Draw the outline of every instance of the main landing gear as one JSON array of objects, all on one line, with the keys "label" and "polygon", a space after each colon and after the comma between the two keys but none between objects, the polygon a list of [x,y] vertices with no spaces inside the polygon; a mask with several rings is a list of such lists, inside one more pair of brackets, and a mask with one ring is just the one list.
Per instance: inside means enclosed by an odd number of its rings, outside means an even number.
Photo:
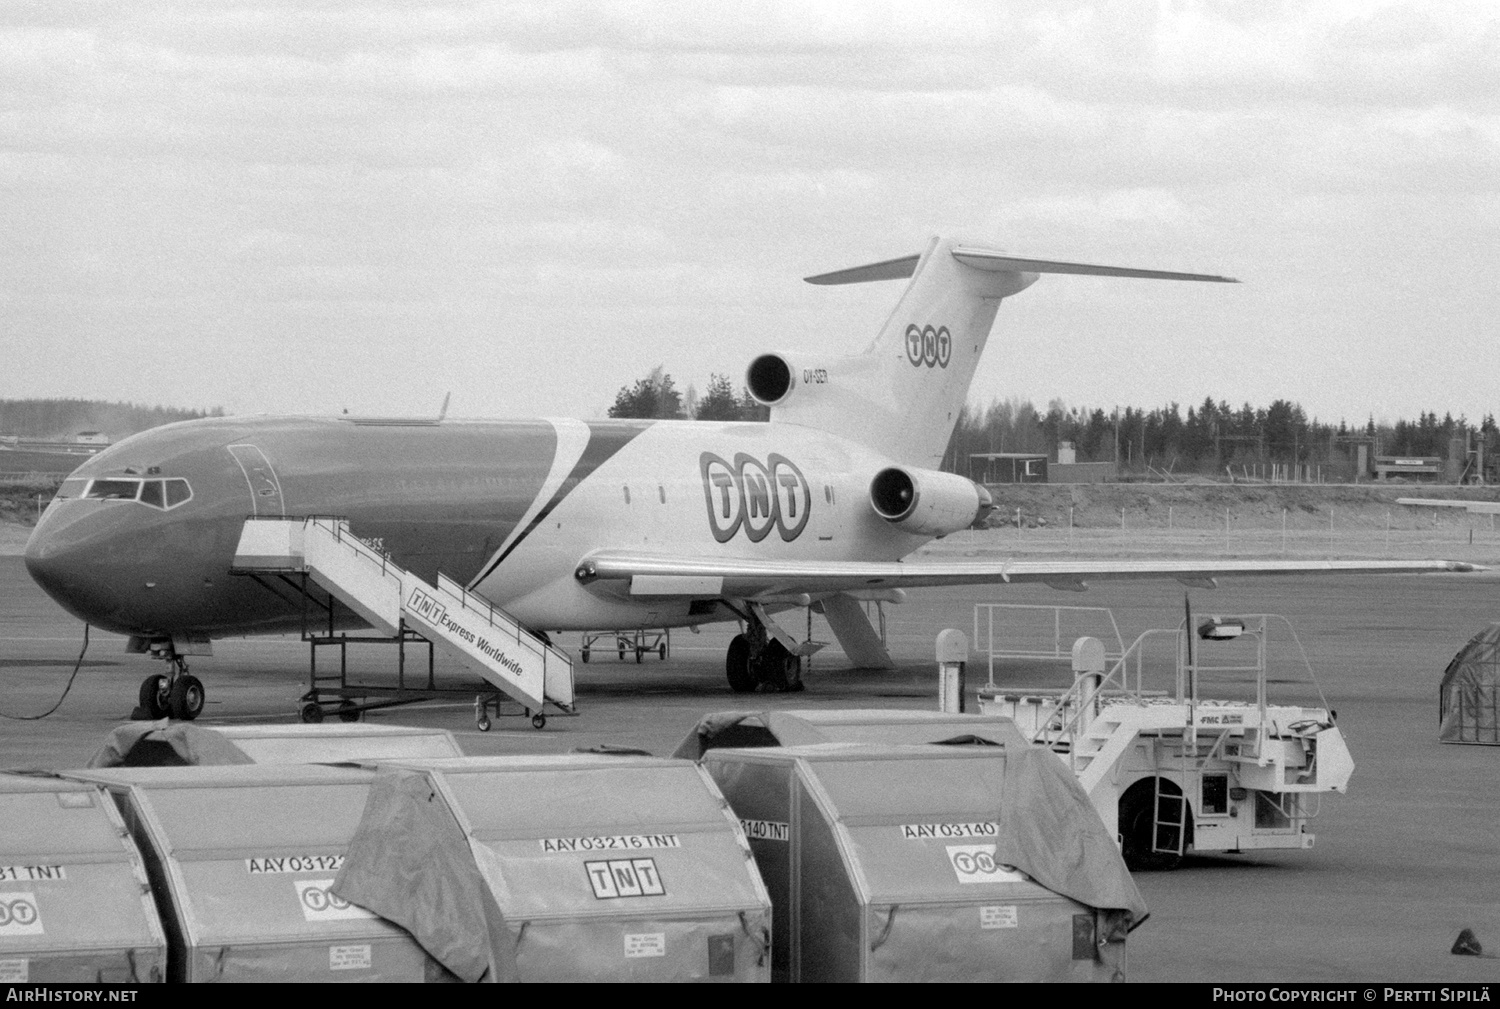
[{"label": "main landing gear", "polygon": [[769,635],[765,626],[752,615],[746,622],[746,630],[732,639],[726,655],[726,674],[731,690],[737,693],[749,693],[761,688],[768,692],[797,692],[805,689],[800,673],[800,659],[777,640]]},{"label": "main landing gear", "polygon": [[167,717],[180,720],[194,720],[201,714],[205,701],[205,690],[200,680],[189,673],[186,660],[175,652],[168,643],[163,651],[152,651],[168,663],[168,673],[147,676],[141,685],[138,697],[139,705],[132,717],[154,720]]}]

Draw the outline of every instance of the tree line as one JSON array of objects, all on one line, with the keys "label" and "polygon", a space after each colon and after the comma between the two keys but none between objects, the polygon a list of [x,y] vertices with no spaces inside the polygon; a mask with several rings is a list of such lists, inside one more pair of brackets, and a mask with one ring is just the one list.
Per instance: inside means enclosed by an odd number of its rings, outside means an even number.
[{"label": "tree line", "polygon": [[765,421],[769,419],[769,409],[756,401],[744,387],[737,393],[727,376],[716,373],[712,375],[706,392],[700,396],[691,385],[685,394],[678,391],[672,377],[659,365],[646,376],[639,379],[632,385],[622,386],[608,412],[610,418],[687,419],[707,421]]},{"label": "tree line", "polygon": [[[1036,453],[1055,458],[1060,444],[1071,443],[1079,462],[1116,462],[1123,472],[1216,473],[1249,465],[1318,466],[1332,479],[1355,466],[1358,445],[1366,446],[1366,455],[1447,457],[1455,440],[1483,440],[1488,456],[1500,451],[1500,436],[1493,413],[1487,413],[1477,425],[1462,417],[1423,411],[1416,419],[1377,424],[1372,415],[1364,424],[1330,423],[1309,416],[1300,404],[1280,398],[1261,408],[1247,402],[1238,407],[1208,398],[1183,410],[1177,401],[1151,410],[1132,406],[1114,409],[1072,407],[1056,398],[1043,411],[1024,399],[995,399],[986,408],[968,404],[961,411],[943,461],[943,469],[968,475],[973,468],[971,457],[982,453]],[[684,395],[660,365],[633,384],[622,386],[608,412],[610,417],[764,422],[770,413],[741,386],[738,392],[725,375],[715,373],[702,397],[690,387]]]},{"label": "tree line", "polygon": [[1352,464],[1357,445],[1366,444],[1368,455],[1448,457],[1454,439],[1482,438],[1492,451],[1500,445],[1494,414],[1489,412],[1476,426],[1466,418],[1423,411],[1417,419],[1378,424],[1371,416],[1363,425],[1335,424],[1309,417],[1299,404],[1279,398],[1264,408],[1246,403],[1237,408],[1208,398],[1184,412],[1177,402],[1151,410],[1128,406],[1114,410],[1072,407],[1055,398],[1044,412],[1020,399],[994,400],[986,407],[966,406],[960,415],[944,461],[944,468],[966,474],[975,453],[1009,452],[1055,454],[1061,443],[1072,443],[1079,462],[1116,461],[1124,470],[1214,473],[1247,464],[1315,465],[1335,469]]},{"label": "tree line", "polygon": [[[1369,455],[1447,457],[1455,439],[1484,441],[1489,457],[1500,452],[1500,433],[1493,413],[1487,413],[1477,425],[1462,416],[1425,411],[1416,418],[1378,424],[1372,416],[1362,425],[1319,421],[1296,403],[1279,398],[1264,408],[1245,403],[1238,407],[1209,398],[1184,410],[1175,402],[1151,410],[1130,406],[1117,409],[1074,407],[1054,398],[1043,412],[1028,400],[995,398],[988,406],[966,405],[960,413],[943,462],[943,469],[969,475],[973,454],[1009,452],[1045,454],[1054,459],[1060,443],[1072,443],[1079,462],[1116,461],[1124,472],[1218,473],[1247,464],[1317,465],[1333,473],[1352,466],[1356,445],[1367,445]],[[79,399],[0,399],[0,436],[65,440],[84,430],[99,430],[115,440],[165,423],[208,416],[224,416],[222,407],[207,411]],[[704,393],[680,389],[660,364],[648,374],[620,388],[608,412],[609,417],[719,421],[766,421],[770,411],[722,374],[714,373]]]},{"label": "tree line", "polygon": [[41,440],[69,440],[82,431],[90,430],[104,433],[114,440],[167,423],[210,416],[224,416],[223,408],[203,411],[121,402],[75,399],[0,399],[0,435]]}]

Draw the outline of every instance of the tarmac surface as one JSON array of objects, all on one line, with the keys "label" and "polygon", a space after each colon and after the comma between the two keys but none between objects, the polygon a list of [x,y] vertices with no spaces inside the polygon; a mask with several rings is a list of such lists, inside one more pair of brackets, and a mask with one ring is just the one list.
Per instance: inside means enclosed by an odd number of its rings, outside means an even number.
[{"label": "tarmac surface", "polygon": [[[1409,577],[1319,577],[1244,580],[1190,593],[1195,614],[1280,613],[1291,619],[1354,755],[1356,768],[1349,795],[1324,797],[1313,850],[1190,858],[1175,872],[1136,875],[1152,914],[1129,940],[1129,976],[1132,981],[1262,982],[1500,982],[1500,960],[1455,956],[1448,952],[1461,928],[1472,928],[1488,950],[1500,950],[1500,748],[1442,745],[1437,740],[1437,689],[1444,667],[1469,638],[1500,616],[1500,579],[1488,574]],[[1097,606],[1111,608],[1127,643],[1147,628],[1175,626],[1183,615],[1184,589],[1174,582],[1101,583],[1082,596],[1033,586],[919,591],[902,606],[887,606],[889,642],[901,668],[890,672],[848,672],[835,645],[818,654],[801,695],[731,695],[723,678],[723,653],[733,626],[673,633],[668,660],[593,652],[590,664],[576,664],[580,714],[551,718],[540,732],[520,718],[500,718],[488,734],[475,731],[471,700],[371,712],[372,722],[449,727],[470,754],[559,752],[606,743],[669,753],[706,711],[776,707],[935,707],[934,637],[945,626],[973,632],[975,603],[996,602]],[[119,636],[95,633],[70,694],[55,714],[39,721],[0,720],[0,768],[60,768],[84,764],[109,730],[129,716],[140,680],[158,667],[146,657],[126,655]],[[0,556],[0,709],[7,715],[39,714],[57,701],[78,656],[84,629],[35,587],[17,556]],[[208,701],[202,722],[292,722],[307,672],[307,646],[293,638],[223,640],[192,669],[206,684]],[[351,650],[351,670],[375,682],[394,682],[394,654],[369,647]],[[1066,667],[1001,663],[996,682],[1009,685],[1067,681]],[[470,679],[440,661],[439,682],[457,686]],[[978,658],[970,668],[970,689],[985,680],[985,662]],[[1317,703],[1305,686],[1285,684],[1287,693]],[[558,643],[577,652],[578,636],[569,633]],[[812,636],[832,640],[819,618]],[[800,616],[783,621],[802,636]]]}]

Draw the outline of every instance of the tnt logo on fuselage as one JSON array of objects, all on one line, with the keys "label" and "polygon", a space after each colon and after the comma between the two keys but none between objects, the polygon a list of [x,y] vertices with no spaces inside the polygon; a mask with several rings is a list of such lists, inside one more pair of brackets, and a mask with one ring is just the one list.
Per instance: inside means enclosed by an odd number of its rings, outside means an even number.
[{"label": "tnt logo on fuselage", "polygon": [[796,539],[806,527],[811,506],[810,486],[798,467],[782,455],[771,453],[764,464],[743,452],[736,454],[732,464],[713,453],[705,452],[699,457],[710,527],[716,540],[721,543],[729,542],[742,528],[751,542],[761,542],[775,528],[784,542]]}]

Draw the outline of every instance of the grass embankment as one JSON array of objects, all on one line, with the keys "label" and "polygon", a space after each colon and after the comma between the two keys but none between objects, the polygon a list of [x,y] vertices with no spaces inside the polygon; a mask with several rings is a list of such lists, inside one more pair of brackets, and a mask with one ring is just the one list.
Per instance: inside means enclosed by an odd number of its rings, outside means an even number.
[{"label": "grass embankment", "polygon": [[1324,558],[1448,559],[1500,566],[1500,523],[1491,515],[1473,515],[1461,509],[1412,507],[1395,504],[1398,497],[1448,498],[1500,501],[1500,489],[1421,485],[1194,484],[1002,485],[990,487],[998,507],[989,529],[955,534],[927,548],[933,554],[985,556],[1117,557]]},{"label": "grass embankment", "polygon": [[28,527],[35,526],[39,513],[39,498],[42,508],[50,500],[64,476],[60,474],[32,474],[8,475],[0,476],[0,523],[17,524]]}]

